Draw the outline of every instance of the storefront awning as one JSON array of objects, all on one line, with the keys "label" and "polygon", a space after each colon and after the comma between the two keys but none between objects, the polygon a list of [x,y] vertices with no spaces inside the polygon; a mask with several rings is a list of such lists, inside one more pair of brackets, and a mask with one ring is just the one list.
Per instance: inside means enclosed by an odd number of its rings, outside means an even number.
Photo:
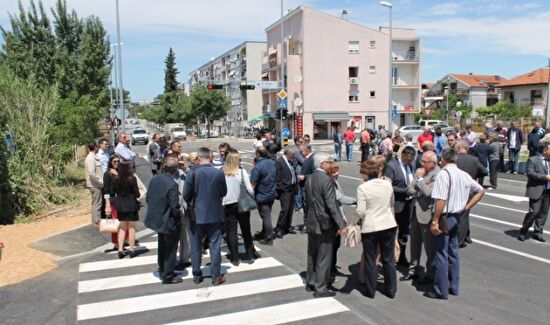
[{"label": "storefront awning", "polygon": [[270,118],[272,114],[268,113],[267,113],[260,116],[248,121],[249,124],[255,124],[264,120],[266,120]]},{"label": "storefront awning", "polygon": [[350,115],[349,117],[348,113],[343,113],[336,112],[332,113],[314,113],[312,118],[316,121],[349,121],[350,119]]}]

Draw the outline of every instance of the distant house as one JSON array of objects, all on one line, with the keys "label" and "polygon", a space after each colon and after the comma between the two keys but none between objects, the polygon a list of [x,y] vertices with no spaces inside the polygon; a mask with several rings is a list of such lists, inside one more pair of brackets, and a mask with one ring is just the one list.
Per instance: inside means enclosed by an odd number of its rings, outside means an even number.
[{"label": "distant house", "polygon": [[495,104],[499,101],[499,92],[498,85],[507,79],[497,75],[485,75],[463,74],[448,74],[430,87],[428,96],[443,96],[447,87],[449,88],[450,93],[456,95],[461,102],[466,105],[471,104],[474,109],[487,106],[491,106]]},{"label": "distant house", "polygon": [[499,84],[502,94],[502,99],[507,100],[517,105],[524,106],[532,106],[534,114],[535,115],[543,117],[548,108],[547,104],[550,73],[550,68],[545,67],[521,75],[512,79],[504,81]]}]

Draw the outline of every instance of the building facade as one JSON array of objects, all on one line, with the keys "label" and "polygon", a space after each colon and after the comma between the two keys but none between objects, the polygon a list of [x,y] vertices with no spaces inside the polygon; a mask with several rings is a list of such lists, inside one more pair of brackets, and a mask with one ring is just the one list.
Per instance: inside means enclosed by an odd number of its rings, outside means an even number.
[{"label": "building facade", "polygon": [[261,89],[257,87],[254,89],[243,89],[243,86],[258,83],[261,79],[261,67],[263,54],[266,49],[266,42],[246,41],[210,61],[189,74],[188,82],[190,90],[195,84],[212,84],[223,85],[223,88],[231,102],[231,107],[225,119],[219,121],[215,121],[213,126],[217,132],[225,134],[236,134],[241,135],[243,128],[247,126],[249,120],[252,120],[262,115],[262,106],[263,102]]},{"label": "building facade", "polygon": [[[374,129],[378,125],[388,126],[390,70],[389,65],[389,28],[372,29],[349,21],[345,10],[340,18],[304,6],[300,6],[283,17],[283,29],[284,41],[281,47],[280,22],[274,23],[266,29],[267,39],[267,49],[263,60],[262,71],[264,80],[276,81],[280,79],[280,63],[284,65],[284,79],[288,97],[288,106],[289,116],[296,112],[299,123],[290,117],[286,123],[295,128],[295,134],[310,134],[316,139],[330,139],[334,128],[339,126],[342,130],[352,125],[359,130],[366,126]],[[420,51],[421,42],[415,35],[415,30],[393,28],[392,57],[392,105],[398,113],[393,122],[395,127],[414,123],[414,114],[419,112],[421,96],[420,69],[421,60]],[[271,114],[277,110],[277,90],[263,90],[263,114]],[[268,119],[268,125],[279,129],[279,120]],[[284,52],[284,62],[281,62],[281,48]]]}]

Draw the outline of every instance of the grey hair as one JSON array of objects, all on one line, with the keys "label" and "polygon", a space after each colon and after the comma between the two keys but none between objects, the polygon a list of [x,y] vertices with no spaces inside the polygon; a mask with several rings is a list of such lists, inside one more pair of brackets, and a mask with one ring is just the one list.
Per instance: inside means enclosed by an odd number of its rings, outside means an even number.
[{"label": "grey hair", "polygon": [[430,159],[431,161],[436,163],[436,165],[438,161],[437,154],[436,156],[435,152],[431,151],[428,151],[424,153],[423,156],[428,156],[432,157]]},{"label": "grey hair", "polygon": [[322,163],[327,161],[330,160],[330,155],[327,153],[316,153],[314,157],[314,167],[316,168],[320,168]]},{"label": "grey hair", "polygon": [[442,150],[441,159],[448,163],[455,163],[457,160],[457,153],[454,149],[449,147],[446,147]]},{"label": "grey hair", "polygon": [[293,156],[295,153],[295,147],[293,146],[288,146],[284,148],[283,154],[288,157],[291,156]]},{"label": "grey hair", "polygon": [[177,171],[179,166],[178,163],[178,159],[174,157],[167,157],[165,163],[164,167],[166,172],[171,174],[175,174]]},{"label": "grey hair", "polygon": [[468,150],[469,148],[469,143],[467,141],[463,140],[459,140],[457,144],[458,148],[463,149],[464,149]]},{"label": "grey hair", "polygon": [[311,145],[304,145],[306,144],[302,145],[301,144],[300,149],[305,151],[309,153],[313,152],[312,151],[312,149]]},{"label": "grey hair", "polygon": [[210,159],[211,155],[211,150],[208,148],[204,147],[200,147],[197,151],[197,154],[198,158],[205,159]]}]

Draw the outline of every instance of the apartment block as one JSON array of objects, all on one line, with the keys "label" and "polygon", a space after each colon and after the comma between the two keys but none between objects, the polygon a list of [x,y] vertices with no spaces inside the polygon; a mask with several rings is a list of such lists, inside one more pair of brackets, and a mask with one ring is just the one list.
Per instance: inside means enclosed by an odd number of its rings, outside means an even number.
[{"label": "apartment block", "polygon": [[[296,130],[295,134],[310,134],[316,139],[330,139],[334,128],[338,126],[343,130],[352,124],[359,130],[366,126],[373,128],[380,124],[388,126],[390,73],[389,42],[389,28],[373,29],[350,21],[345,10],[339,18],[304,6],[300,6],[283,17],[283,32],[284,40],[281,47],[280,20],[266,28],[267,46],[262,67],[263,79],[273,81],[280,80],[280,64],[284,66],[284,80],[288,96],[289,117],[295,112],[302,123],[298,123],[290,117],[287,121]],[[412,29],[392,28],[392,107],[398,112],[393,122],[395,127],[414,123],[414,114],[420,112],[421,88],[420,80],[421,50],[421,42]],[[263,113],[270,117],[277,109],[277,90],[263,90]],[[279,121],[271,118],[265,121],[269,127],[279,128]],[[284,61],[281,60],[281,51],[284,51]]]},{"label": "apartment block", "polygon": [[214,122],[214,127],[217,132],[227,134],[231,133],[236,134],[241,134],[242,128],[248,125],[248,121],[256,118],[262,115],[262,106],[263,102],[261,89],[257,87],[254,89],[243,89],[241,86],[259,82],[262,77],[261,67],[263,55],[266,49],[266,42],[245,41],[234,48],[211,60],[195,70],[189,73],[188,83],[190,88],[197,84],[216,84],[223,85],[227,96],[231,101],[231,108],[226,117],[222,120]]}]

